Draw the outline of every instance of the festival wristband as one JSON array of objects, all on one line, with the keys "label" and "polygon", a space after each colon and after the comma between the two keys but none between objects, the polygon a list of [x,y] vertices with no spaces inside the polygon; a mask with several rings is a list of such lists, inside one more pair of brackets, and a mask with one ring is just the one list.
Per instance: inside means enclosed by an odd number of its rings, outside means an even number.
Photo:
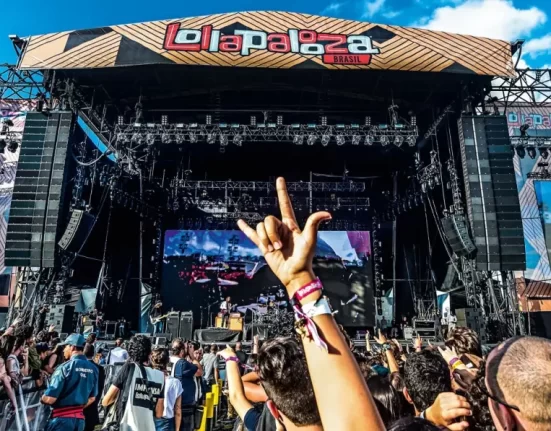
[{"label": "festival wristband", "polygon": [[235,356],[230,356],[232,357],[225,358],[225,362],[229,362],[230,361],[238,363],[240,362],[238,358]]},{"label": "festival wristband", "polygon": [[457,362],[461,360],[457,357],[455,357],[453,358],[449,361],[449,366],[452,367],[453,367],[453,365]]},{"label": "festival wristband", "polygon": [[385,352],[388,351],[392,350],[392,348],[390,344],[390,343],[387,342],[387,343],[382,344],[382,348]]},{"label": "festival wristband", "polygon": [[310,318],[321,315],[332,314],[332,312],[328,302],[325,297],[321,297],[318,301],[309,303],[302,306],[302,312]]},{"label": "festival wristband", "polygon": [[319,278],[316,279],[308,283],[297,290],[293,296],[293,299],[300,301],[313,293],[317,291],[322,291],[323,286]]},{"label": "festival wristband", "polygon": [[452,370],[454,370],[461,366],[464,366],[464,363],[460,360],[456,361],[452,366]]}]

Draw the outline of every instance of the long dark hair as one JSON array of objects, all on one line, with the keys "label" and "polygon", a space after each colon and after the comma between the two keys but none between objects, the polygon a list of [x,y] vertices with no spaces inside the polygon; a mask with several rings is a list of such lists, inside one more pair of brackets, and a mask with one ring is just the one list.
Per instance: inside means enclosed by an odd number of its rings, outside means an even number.
[{"label": "long dark hair", "polygon": [[388,379],[377,375],[368,379],[367,384],[383,421],[386,427],[387,426],[402,417],[402,413],[403,409],[402,402],[400,395],[394,388]]}]

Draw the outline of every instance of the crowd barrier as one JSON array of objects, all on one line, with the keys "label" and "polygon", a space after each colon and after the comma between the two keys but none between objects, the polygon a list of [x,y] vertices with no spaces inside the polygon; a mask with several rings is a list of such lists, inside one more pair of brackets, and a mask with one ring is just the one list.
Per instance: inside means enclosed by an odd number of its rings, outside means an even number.
[{"label": "crowd barrier", "polygon": [[33,380],[29,377],[24,379],[23,383],[15,390],[16,394],[16,405],[13,406],[4,390],[0,395],[0,431],[40,431],[45,429],[47,421],[49,417],[49,407],[43,405],[40,401],[46,386],[37,388]]}]

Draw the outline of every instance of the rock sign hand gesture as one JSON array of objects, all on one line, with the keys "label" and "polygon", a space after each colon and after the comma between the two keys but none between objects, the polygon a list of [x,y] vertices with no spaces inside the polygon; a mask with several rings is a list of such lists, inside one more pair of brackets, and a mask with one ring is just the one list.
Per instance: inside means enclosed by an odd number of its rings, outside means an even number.
[{"label": "rock sign hand gesture", "polygon": [[242,220],[238,220],[238,225],[245,235],[259,247],[269,266],[274,273],[286,287],[289,297],[293,297],[294,293],[301,287],[314,279],[312,264],[316,244],[318,227],[322,221],[331,220],[331,215],[327,212],[317,212],[309,216],[302,232],[298,225],[287,190],[286,183],[283,178],[277,178],[276,187],[281,214],[281,220],[271,216],[266,217],[264,221],[258,224],[255,231]]}]

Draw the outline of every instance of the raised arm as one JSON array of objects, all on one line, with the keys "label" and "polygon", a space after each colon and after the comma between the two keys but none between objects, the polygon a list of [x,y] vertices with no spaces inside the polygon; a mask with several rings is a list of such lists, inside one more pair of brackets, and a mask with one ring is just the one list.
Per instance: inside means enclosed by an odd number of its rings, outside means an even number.
[{"label": "raised arm", "polygon": [[[306,335],[302,338],[309,371],[324,429],[334,431],[383,430],[384,426],[357,364],[331,313],[321,312],[312,318],[320,335],[327,345],[328,350],[321,348]],[[302,232],[298,226],[283,178],[278,178],[276,186],[282,218],[268,217],[254,230],[241,219],[238,223],[240,229],[259,247],[271,269],[286,287],[289,297],[294,298],[296,292],[304,286],[315,281],[312,265],[316,244],[318,227],[321,222],[332,218],[328,212],[320,212],[310,215]],[[300,305],[317,303],[321,296],[319,290],[307,295],[301,296]]]}]

